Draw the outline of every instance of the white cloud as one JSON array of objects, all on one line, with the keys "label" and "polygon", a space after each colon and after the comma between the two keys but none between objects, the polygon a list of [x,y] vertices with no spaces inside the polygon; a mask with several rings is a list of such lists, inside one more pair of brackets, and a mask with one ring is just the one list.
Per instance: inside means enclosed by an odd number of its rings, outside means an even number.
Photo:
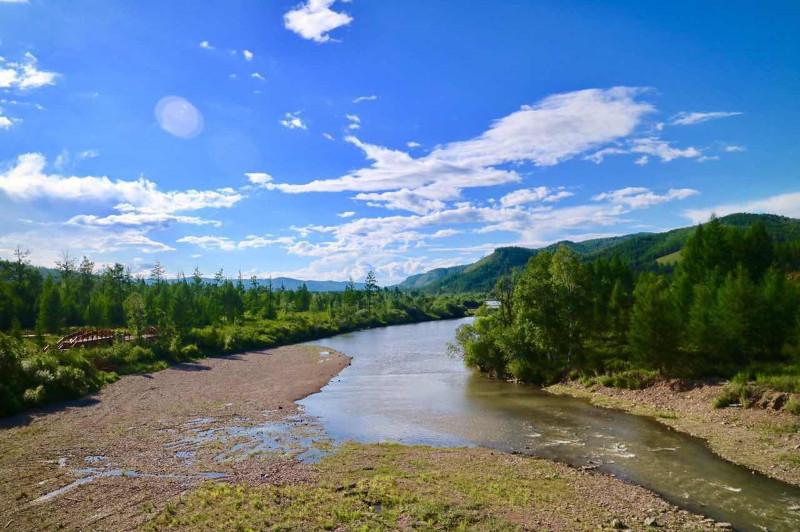
[{"label": "white cloud", "polygon": [[363,151],[371,165],[337,178],[316,180],[303,184],[277,183],[270,187],[288,193],[355,191],[358,199],[390,208],[422,212],[444,208],[444,201],[458,200],[463,188],[488,186],[521,181],[516,171],[498,167],[512,163],[529,163],[539,166],[552,166],[589,150],[632,134],[644,115],[654,110],[651,104],[637,100],[640,90],[620,87],[606,90],[592,89],[550,96],[531,106],[526,106],[494,122],[486,132],[471,140],[449,143],[422,157],[415,158],[405,152],[366,143],[353,136],[344,139]]},{"label": "white cloud", "polygon": [[668,162],[680,158],[697,158],[703,154],[697,148],[691,147],[681,149],[672,147],[670,143],[654,137],[633,139],[629,152],[654,156],[659,158],[664,162]]},{"label": "white cloud", "polygon": [[99,226],[142,226],[165,225],[171,222],[193,225],[204,225],[221,226],[221,222],[214,220],[210,220],[193,216],[185,216],[166,213],[130,212],[126,212],[121,214],[114,214],[102,217],[94,215],[77,215],[68,220],[66,224],[76,225]]},{"label": "white cloud", "polygon": [[674,200],[681,200],[700,193],[697,190],[688,188],[674,189],[669,189],[666,194],[659,195],[647,188],[641,187],[628,187],[599,194],[592,198],[596,201],[607,201],[612,204],[617,205],[623,205],[630,208],[637,209],[644,208]]},{"label": "white cloud", "polygon": [[406,143],[406,145],[407,147],[412,149],[421,147],[421,144],[417,142],[413,141],[410,141]]},{"label": "white cloud", "polygon": [[177,239],[177,243],[185,243],[194,245],[202,248],[208,250],[216,249],[228,251],[236,248],[235,242],[227,237],[207,236],[187,236]]},{"label": "white cloud", "polygon": [[251,74],[251,78],[256,79],[261,81],[265,81],[266,80],[265,76],[258,72],[254,72],[252,73]]},{"label": "white cloud", "polygon": [[345,114],[346,117],[349,122],[347,127],[351,130],[356,130],[360,128],[361,120],[359,116],[354,114]]},{"label": "white cloud", "polygon": [[567,197],[573,196],[573,193],[565,190],[561,187],[556,190],[543,186],[534,188],[520,189],[507,194],[500,199],[500,204],[504,207],[513,207],[536,202],[555,202]]},{"label": "white cloud", "polygon": [[601,149],[586,156],[583,158],[598,164],[602,163],[607,156],[631,154],[643,154],[634,163],[640,165],[645,165],[649,160],[648,156],[658,157],[662,162],[668,162],[680,158],[698,158],[702,156],[702,152],[698,149],[694,147],[680,148],[676,148],[669,142],[657,137],[643,137],[627,140],[623,146],[620,145]]},{"label": "white cloud", "polygon": [[335,140],[333,136],[330,133],[324,132],[323,131],[322,135],[324,138],[330,141],[334,141]]},{"label": "white cloud", "polygon": [[609,192],[602,198],[588,204],[558,207],[552,204],[544,205],[504,207],[500,205],[485,207],[462,202],[452,207],[421,214],[361,218],[331,226],[309,226],[293,228],[299,238],[285,249],[291,254],[314,259],[302,270],[315,278],[326,277],[337,278],[351,274],[358,278],[362,273],[365,259],[385,278],[396,281],[418,269],[430,269],[438,259],[430,257],[409,257],[409,251],[419,249],[435,252],[451,253],[461,251],[469,253],[458,260],[451,256],[446,261],[470,262],[498,245],[482,243],[467,249],[429,246],[427,242],[455,235],[459,231],[470,231],[478,235],[499,232],[509,232],[518,236],[516,241],[506,241],[504,245],[542,246],[576,234],[582,235],[599,233],[594,228],[611,227],[630,220],[625,216],[635,209],[642,209],[662,202],[683,199],[697,192],[687,189],[674,189],[659,195],[643,187]]},{"label": "white cloud", "polygon": [[681,112],[673,117],[670,122],[673,125],[692,125],[712,120],[735,116],[741,115],[741,112]]},{"label": "white cloud", "polygon": [[337,214],[338,217],[343,218],[348,218],[353,217],[356,213],[353,211],[345,211]]},{"label": "white cloud", "polygon": [[10,257],[12,250],[18,245],[31,251],[31,259],[35,264],[54,265],[56,260],[60,259],[61,252],[66,249],[93,256],[100,254],[113,254],[121,251],[132,250],[144,253],[153,253],[174,251],[173,247],[153,239],[147,235],[145,230],[137,228],[125,228],[121,230],[105,227],[78,225],[63,225],[59,224],[29,230],[0,234],[0,255]]},{"label": "white cloud", "polygon": [[724,147],[724,151],[730,153],[741,152],[745,152],[746,150],[747,152],[746,147],[738,145],[729,145]]},{"label": "white cloud", "polygon": [[[14,164],[0,174],[0,190],[14,201],[28,201],[43,198],[58,201],[71,201],[112,203],[115,210],[128,216],[117,218],[129,225],[138,219],[143,224],[151,214],[151,220],[159,222],[168,221],[164,216],[159,220],[157,215],[166,215],[209,208],[230,208],[244,198],[240,193],[230,188],[207,190],[160,191],[155,183],[142,177],[134,181],[112,180],[104,176],[66,176],[58,174],[49,174],[45,171],[46,159],[42,154],[30,153],[19,156]],[[91,222],[95,225],[108,225],[110,218],[88,217],[80,219],[84,223]],[[178,217],[172,216],[173,221],[186,221]],[[197,219],[191,219],[190,223],[197,223]]]},{"label": "white cloud", "polygon": [[352,103],[359,103],[367,101],[374,101],[378,99],[378,95],[368,95],[366,96],[360,96],[354,99]]},{"label": "white cloud", "polygon": [[248,50],[243,50],[242,53],[245,60],[250,61],[254,58],[254,54],[252,51]]},{"label": "white cloud", "polygon": [[730,214],[743,212],[748,213],[763,213],[776,214],[800,219],[800,192],[791,192],[739,203],[722,204],[711,207],[684,211],[684,215],[695,223],[700,223],[708,221],[712,214],[723,216]]},{"label": "white cloud", "polygon": [[176,242],[194,245],[207,250],[217,250],[228,251],[258,248],[274,245],[291,245],[294,241],[294,237],[281,237],[273,238],[268,236],[248,235],[243,240],[237,241],[225,236],[187,236],[179,238]]},{"label": "white cloud", "polygon": [[21,62],[9,62],[0,56],[0,87],[5,89],[16,88],[23,90],[42,87],[55,84],[55,80],[60,75],[54,72],[43,71],[38,69],[38,59],[32,54],[26,51],[24,58]]},{"label": "white cloud", "polygon": [[209,41],[205,40],[199,43],[199,47],[205,49],[210,50],[214,50],[215,48]]},{"label": "white cloud", "polygon": [[331,38],[328,33],[338,28],[349,24],[353,19],[348,14],[334,11],[330,9],[336,0],[309,0],[284,15],[284,26],[303,38],[320,43],[329,42]]},{"label": "white cloud", "polygon": [[250,183],[257,185],[263,185],[272,181],[272,176],[266,173],[262,172],[252,172],[250,173],[245,173],[245,176],[247,176]]},{"label": "white cloud", "polygon": [[307,126],[305,122],[301,119],[300,114],[300,111],[295,112],[286,112],[284,119],[280,120],[280,124],[290,129],[299,129],[306,130]]},{"label": "white cloud", "polygon": [[6,130],[11,128],[17,120],[16,119],[12,119],[5,116],[0,115],[0,129],[4,129]]}]

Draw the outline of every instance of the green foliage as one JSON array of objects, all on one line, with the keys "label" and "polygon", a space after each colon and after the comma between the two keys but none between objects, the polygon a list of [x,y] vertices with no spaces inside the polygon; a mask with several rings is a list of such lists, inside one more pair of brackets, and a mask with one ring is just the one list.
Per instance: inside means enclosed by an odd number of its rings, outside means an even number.
[{"label": "green foliage", "polygon": [[[615,237],[595,239],[577,243],[568,241],[558,243],[540,250],[515,247],[498,248],[491,254],[472,264],[437,269],[410,277],[398,286],[404,289],[437,292],[489,292],[498,279],[523,268],[534,255],[543,251],[553,252],[562,245],[577,253],[585,263],[598,260],[609,261],[616,257],[621,259],[636,271],[671,271],[677,264],[677,255],[696,231],[697,227],[686,227],[662,233],[641,233]],[[732,214],[719,219],[718,224],[725,229],[749,229],[750,233],[735,250],[736,255],[746,254],[753,258],[749,266],[756,274],[774,261],[800,269],[800,220],[768,214]],[[722,246],[718,255],[724,257],[728,250]]]},{"label": "green foliage", "polygon": [[[249,290],[241,279],[230,281],[219,271],[212,282],[206,282],[197,270],[190,281],[182,277],[170,282],[159,264],[153,269],[149,282],[133,278],[124,266],[116,264],[95,275],[93,263],[85,257],[79,266],[66,254],[57,273],[51,272],[43,282],[38,271],[27,264],[26,253],[19,251],[17,263],[0,262],[0,329],[14,334],[7,336],[0,333],[0,417],[48,402],[79,397],[92,392],[122,374],[156,371],[174,362],[304,341],[362,328],[465,316],[465,300],[456,296],[411,295],[400,291],[379,288],[373,272],[367,284],[368,290],[358,290],[352,282],[344,293],[311,293],[304,284],[296,290],[273,290],[271,285],[251,281]],[[136,343],[118,341],[109,346],[60,352],[54,349],[43,352],[44,334],[59,332],[65,326],[126,327]],[[22,340],[21,327],[35,325],[42,345]],[[156,326],[161,335],[156,339],[142,336],[150,326]]]},{"label": "green foliage", "polygon": [[633,369],[609,374],[601,375],[595,378],[596,382],[604,386],[609,387],[629,389],[643,389],[651,385],[657,380],[659,373],[656,371],[640,369]]},{"label": "green foliage", "polygon": [[[720,407],[735,402],[750,404],[762,389],[800,393],[800,361],[800,332],[800,289],[797,272],[800,266],[793,242],[778,242],[771,236],[780,217],[734,217],[728,225],[715,218],[686,234],[679,264],[670,272],[637,272],[618,257],[583,262],[573,246],[562,245],[554,251],[540,251],[529,260],[525,269],[497,285],[495,297],[501,301],[500,309],[483,309],[473,326],[460,331],[457,339],[467,363],[491,374],[542,384],[552,383],[568,375],[608,386],[638,388],[650,384],[659,375],[674,377],[728,377],[747,367],[716,402]],[[632,246],[640,238],[622,239],[618,245]],[[755,221],[750,227],[736,227],[743,220]]]}]

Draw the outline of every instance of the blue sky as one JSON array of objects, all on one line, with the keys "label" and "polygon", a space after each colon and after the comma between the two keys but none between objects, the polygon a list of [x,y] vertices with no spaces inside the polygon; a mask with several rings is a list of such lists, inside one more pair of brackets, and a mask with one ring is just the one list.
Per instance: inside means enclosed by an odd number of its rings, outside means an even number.
[{"label": "blue sky", "polygon": [[228,275],[284,275],[320,279],[360,278],[372,267],[385,285],[429,268],[473,261],[500,245],[538,246],[560,240],[668,229],[704,220],[713,212],[759,211],[800,217],[800,104],[800,5],[796,2],[470,2],[388,1],[154,2],[0,0],[0,256],[8,257],[17,245],[30,249],[35,263],[51,266],[64,251],[105,264],[120,260],[139,273],[159,261],[172,273],[224,269]]}]

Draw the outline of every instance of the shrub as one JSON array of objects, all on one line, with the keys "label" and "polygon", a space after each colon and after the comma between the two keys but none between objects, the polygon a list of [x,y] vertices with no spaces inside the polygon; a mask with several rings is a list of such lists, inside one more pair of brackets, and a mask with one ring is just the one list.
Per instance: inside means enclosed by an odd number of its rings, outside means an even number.
[{"label": "shrub", "polygon": [[642,369],[632,369],[614,373],[601,375],[595,378],[595,381],[604,386],[608,387],[628,389],[643,389],[651,385],[655,382],[659,375],[657,371],[646,370]]},{"label": "shrub", "polygon": [[784,410],[792,414],[796,415],[800,415],[800,400],[793,396],[788,401],[784,408]]},{"label": "shrub", "polygon": [[193,344],[189,344],[180,349],[180,354],[186,359],[194,359],[199,358],[201,354],[199,349],[197,345]]}]

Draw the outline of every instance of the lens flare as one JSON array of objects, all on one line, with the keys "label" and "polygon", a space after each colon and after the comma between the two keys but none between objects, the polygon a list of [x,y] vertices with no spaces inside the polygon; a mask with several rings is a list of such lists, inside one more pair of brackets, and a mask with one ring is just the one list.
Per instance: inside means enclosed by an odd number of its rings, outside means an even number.
[{"label": "lens flare", "polygon": [[186,139],[195,137],[202,131],[204,123],[202,115],[194,105],[184,98],[177,96],[166,96],[158,101],[154,109],[155,116],[161,128],[173,135],[177,137]]}]

